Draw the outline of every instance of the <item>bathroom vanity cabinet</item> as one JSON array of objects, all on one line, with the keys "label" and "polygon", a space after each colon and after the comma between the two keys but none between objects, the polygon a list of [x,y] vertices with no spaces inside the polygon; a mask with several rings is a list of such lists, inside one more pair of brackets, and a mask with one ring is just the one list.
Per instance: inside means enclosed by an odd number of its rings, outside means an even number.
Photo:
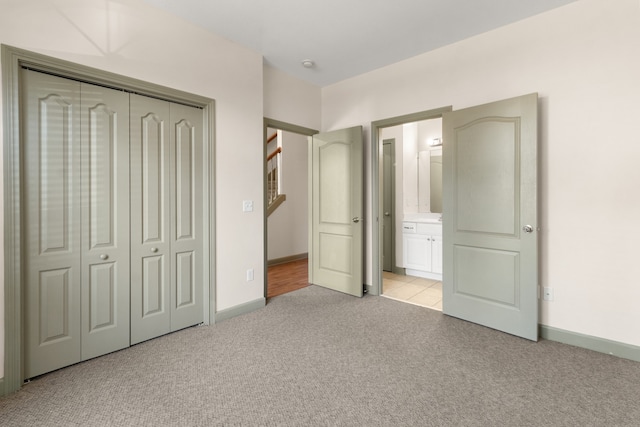
[{"label": "bathroom vanity cabinet", "polygon": [[403,248],[404,266],[408,275],[439,280],[442,280],[442,224],[430,222],[403,222]]}]

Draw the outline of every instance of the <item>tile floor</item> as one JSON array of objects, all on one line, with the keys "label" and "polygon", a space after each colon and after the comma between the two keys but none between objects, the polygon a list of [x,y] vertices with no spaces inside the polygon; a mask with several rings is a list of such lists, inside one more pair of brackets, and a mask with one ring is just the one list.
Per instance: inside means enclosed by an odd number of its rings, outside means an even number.
[{"label": "tile floor", "polygon": [[412,276],[405,276],[383,271],[383,294],[382,296],[401,301],[437,310],[442,311],[442,283],[436,280],[420,278]]}]

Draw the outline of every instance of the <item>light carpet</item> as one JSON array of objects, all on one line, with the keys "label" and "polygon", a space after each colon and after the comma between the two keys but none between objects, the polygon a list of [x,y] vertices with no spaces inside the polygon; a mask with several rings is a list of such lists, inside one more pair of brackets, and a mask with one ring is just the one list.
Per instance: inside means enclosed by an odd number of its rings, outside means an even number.
[{"label": "light carpet", "polygon": [[18,393],[0,399],[0,425],[5,426],[465,426],[640,426],[640,363],[544,340],[534,343],[444,315],[437,311],[370,295],[360,299],[313,286],[273,298],[265,308],[213,325],[187,329],[45,375],[24,386]]}]

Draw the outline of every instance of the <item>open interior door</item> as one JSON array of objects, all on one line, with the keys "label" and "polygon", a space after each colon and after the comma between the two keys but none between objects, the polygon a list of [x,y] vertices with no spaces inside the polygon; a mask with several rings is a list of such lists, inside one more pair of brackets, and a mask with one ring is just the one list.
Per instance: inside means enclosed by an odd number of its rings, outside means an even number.
[{"label": "open interior door", "polygon": [[309,138],[309,169],[310,173],[309,186],[309,212],[310,216],[309,233],[309,282],[314,284],[360,297],[363,295],[362,265],[363,249],[363,199],[362,182],[363,149],[362,126],[317,134]]},{"label": "open interior door", "polygon": [[537,93],[520,97],[447,113],[443,115],[444,162],[443,191],[444,272],[443,277],[443,313],[532,340],[538,340],[537,173]]}]

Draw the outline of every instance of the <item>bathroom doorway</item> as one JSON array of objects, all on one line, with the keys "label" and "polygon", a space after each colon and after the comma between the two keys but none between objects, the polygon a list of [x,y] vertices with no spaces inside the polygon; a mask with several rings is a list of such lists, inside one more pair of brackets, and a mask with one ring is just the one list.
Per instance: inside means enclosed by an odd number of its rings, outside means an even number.
[{"label": "bathroom doorway", "polygon": [[378,191],[373,191],[378,197],[374,202],[374,208],[378,207],[379,228],[372,231],[378,232],[379,254],[379,264],[374,268],[372,293],[393,299],[442,311],[442,202],[442,160],[442,113],[451,109],[443,108],[384,120],[372,123],[374,155],[374,180],[377,166]]}]

